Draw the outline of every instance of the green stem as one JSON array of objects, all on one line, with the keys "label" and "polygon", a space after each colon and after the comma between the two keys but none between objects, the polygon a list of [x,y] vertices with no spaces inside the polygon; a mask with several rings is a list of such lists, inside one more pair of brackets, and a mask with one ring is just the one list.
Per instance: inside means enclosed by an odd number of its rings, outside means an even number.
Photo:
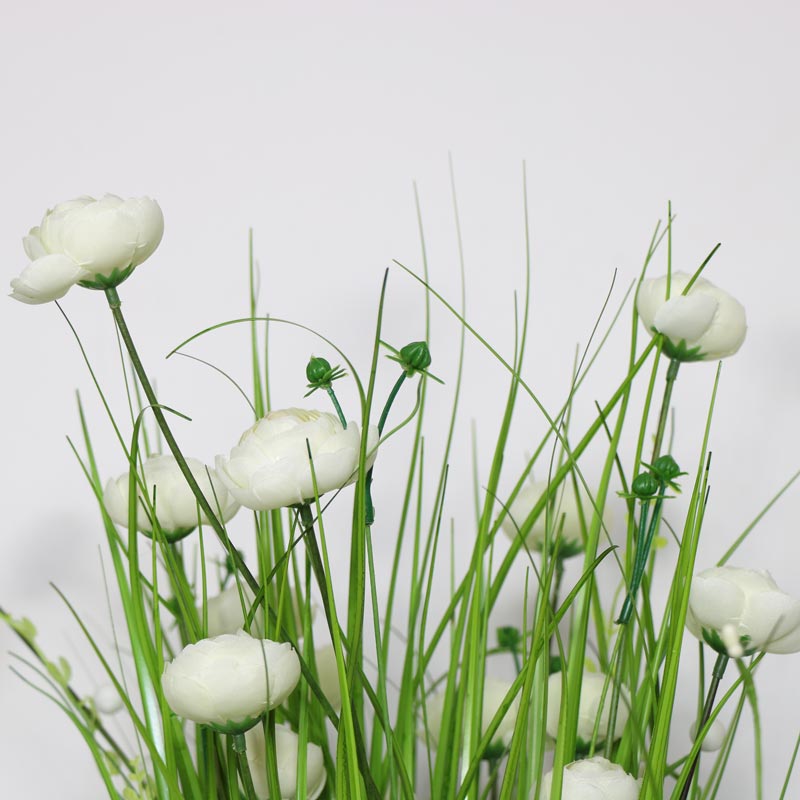
[{"label": "green stem", "polygon": [[115,288],[107,288],[105,292],[108,303],[121,337],[130,357],[135,372],[140,382],[160,430],[185,479],[196,499],[200,508],[222,543],[226,551],[231,554],[237,568],[244,577],[252,590],[256,595],[261,587],[246,565],[241,555],[232,545],[225,530],[198,484],[188,465],[172,433],[165,416],[142,364],[121,310],[121,301]]},{"label": "green stem", "polygon": [[666,374],[666,380],[654,443],[653,453],[651,459],[651,465],[659,457],[666,427],[673,388],[681,362],[676,359],[671,359]]},{"label": "green stem", "polygon": [[244,787],[247,800],[259,800],[255,790],[249,765],[246,755],[246,741],[243,733],[232,734],[233,751],[237,754],[237,760],[239,772]]},{"label": "green stem", "polygon": [[378,432],[380,436],[383,431],[389,412],[396,397],[403,383],[407,377],[407,374],[404,370],[395,383],[390,392],[384,407],[381,413],[378,424]]},{"label": "green stem", "polygon": [[[723,653],[719,653],[716,660],[712,673],[712,679],[707,694],[701,718],[697,727],[696,735],[700,735],[701,730],[705,726],[713,711],[716,694],[728,663],[730,659],[728,655]],[[695,772],[699,762],[699,751],[695,756],[685,783],[681,791],[680,800],[687,800],[690,792]]]},{"label": "green stem", "polygon": [[348,428],[347,427],[347,422],[332,386],[328,386],[326,390],[333,404],[339,419],[344,429]]},{"label": "green stem", "polygon": [[[379,436],[382,434],[390,409],[403,383],[407,377],[407,373],[404,371],[397,380],[391,390],[379,419],[378,426],[378,432]],[[366,476],[365,488],[366,506],[365,521],[367,526],[371,526],[374,522],[375,516],[375,509],[372,500],[371,490],[373,478],[373,468],[370,468]]]},{"label": "green stem", "polygon": [[[556,553],[556,560],[553,584],[551,608],[554,614],[558,608],[559,597],[565,570],[563,558]],[[556,631],[555,630],[550,638],[551,653],[550,654],[551,658],[558,656],[558,651]]]},{"label": "green stem", "polygon": [[303,531],[303,537],[309,558],[322,598],[324,609],[331,633],[333,637],[333,625],[337,623],[333,618],[328,595],[326,577],[322,558],[316,538],[313,515],[309,503],[302,503],[297,506]]}]

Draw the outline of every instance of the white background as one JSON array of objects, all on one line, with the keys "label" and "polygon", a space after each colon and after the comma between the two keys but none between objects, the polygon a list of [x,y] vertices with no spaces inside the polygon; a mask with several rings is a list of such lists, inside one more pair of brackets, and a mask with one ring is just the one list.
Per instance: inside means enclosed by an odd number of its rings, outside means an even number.
[{"label": "white background", "polygon": [[[800,13],[794,3],[691,2],[307,3],[154,3],[77,2],[17,4],[0,25],[0,176],[0,262],[8,281],[26,264],[19,240],[50,205],[80,194],[152,195],[165,210],[166,232],[160,249],[120,290],[128,320],[164,401],[194,418],[175,427],[187,450],[206,460],[229,448],[250,420],[244,403],[218,375],[188,360],[162,358],[177,343],[207,325],[246,314],[247,229],[252,226],[263,275],[262,310],[313,326],[336,340],[366,372],[380,277],[391,266],[385,337],[398,345],[421,336],[423,293],[391,260],[421,269],[412,182],[419,184],[433,284],[457,302],[457,256],[448,169],[452,152],[464,235],[469,320],[508,357],[513,342],[513,293],[523,287],[522,162],[527,162],[534,279],[532,328],[525,376],[551,410],[565,397],[576,343],[584,344],[617,268],[616,303],[636,276],[653,229],[671,199],[675,210],[674,266],[692,270],[718,240],[724,244],[706,275],[746,303],[750,330],[743,351],[724,365],[713,435],[712,497],[697,567],[710,566],[800,464],[797,289],[800,160],[798,98]],[[1,304],[3,514],[0,605],[37,622],[43,647],[70,659],[79,691],[92,692],[98,675],[77,628],[48,584],[54,581],[109,644],[109,629],[99,556],[102,531],[95,505],[64,436],[80,437],[73,391],[79,388],[88,406],[104,476],[124,468],[74,341],[56,306],[29,307],[7,300]],[[9,797],[83,800],[104,794],[88,753],[67,719],[8,671],[17,639],[0,627],[0,793]],[[482,478],[486,476],[507,376],[471,343],[448,510],[463,548],[472,543],[469,429],[475,420]],[[778,796],[800,722],[796,656],[772,657],[759,670],[767,798]],[[733,562],[769,568],[784,589],[800,596],[799,496],[795,488],[766,518]],[[63,301],[121,418],[125,410],[113,329],[101,295],[75,288]],[[676,457],[693,475],[714,366],[685,366],[678,381]],[[304,359],[320,345],[309,335],[276,329],[273,339],[274,406],[302,405]],[[387,465],[376,487],[380,568],[384,571],[395,539],[392,514],[407,446],[398,438],[381,454]],[[623,367],[628,315],[576,407],[576,431],[591,418],[593,400],[607,397]],[[532,404],[521,402],[502,487],[507,492],[545,427]],[[434,401],[443,420],[454,378],[455,323],[438,309],[434,318],[434,370],[449,382]],[[244,330],[211,336],[192,351],[248,381]],[[744,735],[740,756],[731,760],[723,797],[751,798],[753,766]],[[688,680],[679,706],[674,753],[680,756],[696,693]],[[500,621],[516,620],[521,598],[503,597]],[[598,467],[600,452],[588,455],[587,474]],[[380,384],[384,393],[393,376],[385,369]],[[522,564],[509,586],[522,586]],[[410,409],[409,391],[397,411]]]}]

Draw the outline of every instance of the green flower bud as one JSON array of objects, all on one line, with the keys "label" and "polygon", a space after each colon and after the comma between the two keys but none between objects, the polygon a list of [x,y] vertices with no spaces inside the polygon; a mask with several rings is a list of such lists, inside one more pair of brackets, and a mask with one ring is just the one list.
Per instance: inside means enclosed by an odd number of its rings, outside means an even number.
[{"label": "green flower bud", "polygon": [[345,371],[338,366],[332,367],[330,363],[327,359],[320,357],[312,356],[309,361],[306,368],[306,376],[309,382],[307,385],[310,391],[304,396],[308,396],[318,389],[324,389],[330,391],[333,382],[346,374]]},{"label": "green flower bud", "polygon": [[312,356],[310,359],[306,368],[306,377],[311,384],[319,384],[327,381],[332,371],[330,363],[325,358]]},{"label": "green flower bud", "polygon": [[643,499],[651,497],[656,494],[660,486],[660,481],[649,472],[642,472],[634,480],[631,486],[633,494],[638,498]]},{"label": "green flower bud", "polygon": [[656,477],[666,482],[668,482],[682,474],[681,469],[672,456],[668,455],[663,455],[658,458],[652,466],[652,471]]},{"label": "green flower bud", "polygon": [[428,345],[425,341],[418,341],[409,343],[400,349],[400,362],[409,374],[418,371],[422,371],[428,368],[432,361]]},{"label": "green flower bud", "polygon": [[496,632],[498,645],[501,648],[513,652],[519,652],[519,648],[521,640],[521,635],[519,630],[512,626],[503,626],[498,628]]}]

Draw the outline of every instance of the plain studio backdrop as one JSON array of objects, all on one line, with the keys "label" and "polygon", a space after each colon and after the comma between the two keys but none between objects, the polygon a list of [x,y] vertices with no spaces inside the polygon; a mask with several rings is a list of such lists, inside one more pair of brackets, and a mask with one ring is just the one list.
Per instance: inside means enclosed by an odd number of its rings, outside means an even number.
[{"label": "plain studio backdrop", "polygon": [[[555,410],[568,389],[576,346],[585,346],[616,272],[611,307],[616,309],[640,268],[653,228],[674,203],[674,268],[693,270],[717,242],[723,243],[706,274],[746,304],[750,332],[740,354],[724,363],[712,435],[712,492],[697,568],[710,567],[799,466],[798,289],[800,11],[793,2],[350,3],[207,2],[33,2],[5,9],[0,39],[2,101],[0,257],[6,282],[26,265],[20,239],[50,205],[83,194],[153,195],[167,220],[163,244],[120,290],[134,336],[164,402],[193,417],[175,428],[187,452],[207,461],[230,448],[250,421],[248,408],[223,377],[194,361],[164,357],[172,347],[207,325],[247,315],[248,228],[252,227],[260,267],[262,311],[311,326],[335,341],[366,372],[382,275],[389,268],[385,338],[397,345],[422,337],[424,298],[420,285],[392,262],[422,270],[413,183],[418,187],[433,286],[459,304],[458,255],[448,161],[452,157],[463,236],[468,320],[508,358],[513,351],[514,297],[524,290],[523,161],[527,170],[533,277],[530,343],[524,374],[549,409]],[[64,591],[107,646],[112,642],[101,558],[102,529],[96,505],[65,437],[80,438],[74,391],[85,399],[104,477],[125,469],[73,336],[55,304],[31,308],[7,299],[0,313],[3,377],[1,438],[3,511],[0,605],[35,622],[45,651],[71,662],[75,687],[89,695],[103,680],[79,630],[49,583]],[[10,672],[20,642],[0,625],[0,793],[5,797],[87,800],[104,792],[80,736],[58,709]],[[472,545],[471,429],[485,478],[508,376],[471,340],[446,514],[466,548]],[[778,797],[800,724],[796,656],[769,656],[758,669],[768,799]],[[768,568],[784,590],[800,596],[799,488],[786,492],[732,562]],[[74,288],[62,301],[121,420],[126,413],[116,338],[102,295]],[[676,390],[676,458],[694,475],[715,365],[683,367]],[[303,405],[305,361],[311,352],[331,356],[312,335],[277,325],[271,338],[274,407]],[[378,571],[387,570],[396,528],[392,515],[408,449],[401,434],[386,447],[376,479]],[[445,424],[455,371],[459,326],[435,303],[432,328],[433,368],[448,384],[431,388],[432,442]],[[576,431],[620,378],[631,304],[576,406]],[[545,425],[531,402],[520,401],[502,489],[508,492]],[[243,330],[208,337],[191,350],[247,383],[247,336]],[[748,711],[722,795],[745,800],[754,797]],[[697,692],[688,667],[675,722],[674,753],[685,753]],[[498,611],[498,621],[518,621],[524,572],[521,564]],[[398,420],[414,403],[409,389],[396,410]],[[695,660],[696,642],[686,638],[687,663]],[[380,391],[393,379],[385,361]],[[600,457],[590,454],[585,470],[590,474]],[[250,529],[239,519],[243,544]]]}]

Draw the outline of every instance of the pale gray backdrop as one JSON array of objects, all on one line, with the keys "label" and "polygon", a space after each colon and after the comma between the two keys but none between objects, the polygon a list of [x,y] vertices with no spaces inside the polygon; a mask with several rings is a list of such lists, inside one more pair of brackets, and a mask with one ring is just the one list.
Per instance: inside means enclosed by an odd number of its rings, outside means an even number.
[{"label": "pale gray backdrop", "polygon": [[[793,3],[510,2],[278,3],[141,2],[123,5],[81,0],[66,4],[33,1],[4,11],[0,34],[1,133],[0,257],[6,282],[26,264],[20,240],[48,206],[80,194],[153,195],[167,219],[163,245],[121,290],[132,329],[164,400],[195,419],[175,426],[187,450],[207,460],[230,447],[249,422],[247,407],[220,376],[186,359],[162,359],[175,344],[206,325],[246,314],[247,230],[252,226],[263,275],[263,310],[313,326],[340,343],[366,372],[380,279],[394,258],[421,269],[412,180],[418,185],[429,250],[432,282],[454,301],[460,291],[447,154],[453,157],[464,238],[469,319],[508,357],[513,345],[513,293],[523,287],[522,163],[526,161],[535,272],[527,378],[551,409],[565,396],[576,344],[585,344],[616,269],[615,305],[638,272],[652,229],[675,204],[675,267],[693,269],[717,241],[724,243],[707,274],[746,303],[750,331],[740,355],[724,364],[713,434],[713,490],[698,565],[709,567],[800,464],[798,406],[797,232],[800,215],[798,82],[800,13]],[[36,621],[46,651],[72,662],[76,687],[87,694],[97,686],[97,667],[49,581],[63,590],[108,645],[110,634],[99,551],[102,533],[96,508],[65,438],[79,436],[74,389],[85,397],[105,476],[124,468],[74,340],[55,306],[32,307],[1,302],[3,555],[0,561],[0,605]],[[84,800],[104,794],[84,744],[60,712],[9,673],[17,640],[0,626],[0,793],[8,797]],[[484,479],[507,376],[472,343],[447,510],[459,539],[471,544],[470,423],[474,420]],[[800,656],[768,657],[759,671],[768,798],[777,797],[800,723],[796,678]],[[785,589],[799,595],[798,491],[789,491],[733,561],[768,568]],[[121,418],[126,413],[113,328],[101,295],[75,289],[63,301]],[[693,473],[714,366],[685,367],[676,391],[676,457]],[[302,405],[304,359],[320,345],[308,334],[276,329],[273,338],[274,406]],[[407,447],[400,436],[382,454],[376,484],[380,571],[385,574],[394,539],[392,515]],[[391,266],[385,336],[396,345],[421,336],[423,294],[410,278]],[[438,308],[434,316],[434,370],[445,379],[429,419],[442,427],[452,386],[458,327]],[[620,329],[575,408],[576,431],[591,418],[593,400],[606,398],[624,363]],[[539,414],[523,400],[506,458],[506,492],[545,426]],[[192,351],[247,381],[245,332],[232,331],[209,338]],[[744,733],[741,755],[731,761],[725,797],[750,799],[753,769]],[[696,699],[689,671],[678,710],[674,751],[679,756]],[[500,621],[517,620],[521,600],[507,594],[497,614]],[[588,454],[587,475],[599,466],[600,452]],[[384,393],[393,377],[385,370],[379,384]],[[523,586],[522,564],[509,587]],[[408,392],[397,413],[412,406]]]}]

